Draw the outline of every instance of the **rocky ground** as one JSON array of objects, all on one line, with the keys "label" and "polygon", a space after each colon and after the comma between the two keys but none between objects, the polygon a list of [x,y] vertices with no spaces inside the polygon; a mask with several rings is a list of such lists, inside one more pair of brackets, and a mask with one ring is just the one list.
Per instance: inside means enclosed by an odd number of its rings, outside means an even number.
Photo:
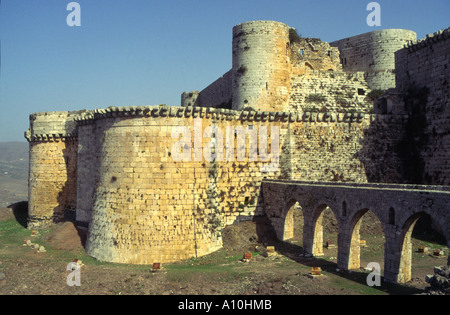
[{"label": "rocky ground", "polygon": [[[442,277],[434,267],[446,265],[446,259],[418,253],[413,253],[413,281],[403,286],[383,284],[379,287],[369,287],[366,281],[369,271],[359,270],[348,273],[336,272],[337,249],[324,249],[326,256],[319,258],[306,258],[301,255],[301,240],[297,238],[301,231],[297,225],[296,236],[291,242],[281,242],[277,240],[266,219],[262,218],[254,222],[244,222],[228,227],[224,230],[224,249],[207,256],[171,264],[164,264],[160,270],[154,271],[151,266],[142,266],[102,263],[86,255],[83,246],[83,234],[70,222],[60,223],[48,229],[39,231],[35,235],[24,227],[26,202],[11,208],[0,209],[0,294],[5,295],[40,294],[47,295],[114,295],[292,295],[367,295],[390,294],[443,294],[436,285],[444,281],[440,278],[434,282],[426,283],[426,279],[431,281],[433,269]],[[383,261],[383,239],[375,224],[368,223],[363,232],[372,234],[363,234],[369,247],[362,249],[361,264],[365,267],[369,261]],[[67,269],[68,265],[77,260],[80,264],[80,286],[69,286],[67,281],[72,271]],[[327,215],[325,221],[325,239],[336,238],[333,218]],[[444,246],[415,239],[412,246],[417,247],[424,244],[432,248]],[[322,275],[316,278],[311,275],[312,267],[321,267]],[[245,252],[253,254],[251,260],[242,260]],[[33,244],[39,244],[36,249],[23,243],[28,240]],[[276,253],[267,253],[268,246],[274,246]]]}]

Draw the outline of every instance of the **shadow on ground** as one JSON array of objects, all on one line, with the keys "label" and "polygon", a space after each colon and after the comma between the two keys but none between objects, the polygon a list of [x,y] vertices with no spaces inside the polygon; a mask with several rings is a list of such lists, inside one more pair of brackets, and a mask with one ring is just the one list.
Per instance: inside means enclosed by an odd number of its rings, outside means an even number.
[{"label": "shadow on ground", "polygon": [[[367,285],[367,278],[369,273],[357,270],[352,270],[351,272],[337,271],[337,263],[321,258],[314,257],[308,258],[303,256],[303,247],[292,243],[278,240],[269,219],[265,217],[262,217],[254,221],[256,224],[256,229],[260,242],[265,245],[274,246],[280,254],[300,264],[311,267],[320,267],[323,271],[355,282],[363,285]],[[423,290],[399,284],[384,282],[384,278],[382,275],[381,280],[381,286],[374,286],[375,289],[395,295],[406,295],[423,293]]]},{"label": "shadow on ground", "polygon": [[28,209],[28,202],[26,201],[22,201],[9,205],[7,208],[11,209],[17,222],[22,226],[27,229]]}]

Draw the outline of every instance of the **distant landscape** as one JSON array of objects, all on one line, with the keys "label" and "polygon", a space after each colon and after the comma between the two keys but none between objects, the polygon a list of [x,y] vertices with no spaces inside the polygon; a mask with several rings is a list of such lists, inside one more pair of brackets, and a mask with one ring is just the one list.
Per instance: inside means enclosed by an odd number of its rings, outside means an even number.
[{"label": "distant landscape", "polygon": [[6,207],[17,202],[28,200],[28,181],[29,155],[28,156],[29,146],[25,140],[24,142],[0,142],[0,208]]}]

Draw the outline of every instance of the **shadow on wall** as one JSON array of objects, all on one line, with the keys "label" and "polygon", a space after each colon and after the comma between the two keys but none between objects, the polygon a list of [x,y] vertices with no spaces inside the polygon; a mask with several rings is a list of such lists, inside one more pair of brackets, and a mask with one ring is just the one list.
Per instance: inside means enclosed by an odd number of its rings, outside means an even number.
[{"label": "shadow on wall", "polygon": [[421,216],[416,223],[412,232],[412,236],[417,239],[428,242],[431,242],[446,246],[447,244],[443,231],[440,225],[429,215],[424,213]]},{"label": "shadow on wall", "polygon": [[66,148],[62,150],[64,160],[65,164],[65,168],[67,173],[67,179],[63,186],[58,194],[57,198],[58,206],[55,207],[53,211],[53,219],[54,223],[62,222],[68,220],[75,221],[76,202],[77,176],[77,157],[76,152],[78,144],[77,140],[72,142],[66,142]]},{"label": "shadow on wall", "polygon": [[409,90],[404,97],[404,108],[400,109],[407,115],[407,118],[401,115],[378,115],[377,120],[372,122],[370,126],[364,133],[364,137],[361,141],[362,148],[355,157],[361,161],[364,165],[368,182],[407,184],[439,185],[444,183],[438,183],[425,173],[425,162],[423,158],[423,154],[427,148],[430,140],[430,135],[427,131],[429,122],[427,121],[426,110],[428,90],[424,88],[415,88]]}]

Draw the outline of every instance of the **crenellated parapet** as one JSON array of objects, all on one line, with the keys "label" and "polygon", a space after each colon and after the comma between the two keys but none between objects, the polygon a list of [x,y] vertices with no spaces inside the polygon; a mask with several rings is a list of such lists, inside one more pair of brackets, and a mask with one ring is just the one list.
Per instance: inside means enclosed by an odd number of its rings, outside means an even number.
[{"label": "crenellated parapet", "polygon": [[25,138],[30,142],[49,142],[68,141],[72,141],[77,139],[77,135],[76,133],[64,134],[61,133],[57,134],[37,134],[31,135],[31,132],[27,130],[25,133]]},{"label": "crenellated parapet", "polygon": [[34,113],[29,116],[30,123],[30,127],[24,134],[25,138],[30,142],[46,142],[69,141],[77,140],[77,122],[73,119],[81,113],[88,111],[86,110],[81,111],[60,111],[42,112]]},{"label": "crenellated parapet", "polygon": [[330,112],[305,112],[299,113],[283,111],[279,111],[275,112],[271,111],[236,110],[207,107],[180,107],[156,105],[158,106],[137,106],[111,107],[84,112],[73,119],[79,125],[91,124],[98,120],[109,118],[127,118],[140,117],[163,118],[177,118],[181,119],[192,118],[200,118],[213,119],[221,121],[261,122],[273,122],[292,123],[303,122],[307,123],[322,122],[336,122],[359,123],[366,119],[372,121],[376,120],[377,115],[356,111],[344,113]]},{"label": "crenellated parapet", "polygon": [[426,37],[418,40],[412,40],[407,42],[404,46],[404,48],[408,49],[409,52],[414,52],[423,48],[432,46],[437,43],[445,40],[449,38],[450,38],[450,28],[445,29],[437,31],[437,32],[431,34],[427,34]]}]

